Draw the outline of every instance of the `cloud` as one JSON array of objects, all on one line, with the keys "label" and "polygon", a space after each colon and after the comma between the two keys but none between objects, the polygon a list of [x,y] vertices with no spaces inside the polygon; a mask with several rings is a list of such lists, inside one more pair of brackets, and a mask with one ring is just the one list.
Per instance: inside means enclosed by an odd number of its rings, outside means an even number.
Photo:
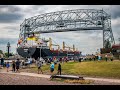
[{"label": "cloud", "polygon": [[15,38],[0,38],[0,43],[1,45],[5,45],[6,43],[6,46],[9,41],[10,43],[11,44],[17,43],[17,41],[19,39]]},{"label": "cloud", "polygon": [[21,14],[9,13],[0,13],[0,23],[11,23],[12,21],[12,23],[16,22],[16,21],[21,19],[22,17],[22,15]]},{"label": "cloud", "polygon": [[20,8],[16,6],[6,5],[2,5],[4,6],[0,6],[0,23],[14,23],[19,20],[23,18],[24,15],[21,13],[21,8]]},{"label": "cloud", "polygon": [[111,5],[110,10],[111,8],[111,15],[113,19],[115,19],[119,17],[120,17],[120,12],[119,8],[120,10],[120,5]]},{"label": "cloud", "polygon": [[10,5],[1,5],[0,8],[0,12],[5,13],[3,12],[7,13],[5,12],[13,13],[14,11],[14,13],[22,11],[20,10],[22,9],[16,6]]}]

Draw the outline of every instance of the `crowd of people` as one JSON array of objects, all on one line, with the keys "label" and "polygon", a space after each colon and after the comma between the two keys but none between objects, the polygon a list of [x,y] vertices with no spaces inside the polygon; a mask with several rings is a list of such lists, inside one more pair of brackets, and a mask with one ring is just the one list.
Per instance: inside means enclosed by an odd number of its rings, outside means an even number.
[{"label": "crowd of people", "polygon": [[[20,70],[19,70],[21,66],[22,64],[22,66],[27,64],[25,64],[25,62],[20,61],[22,60],[16,59],[18,60],[13,60],[12,63],[8,61],[6,62],[5,63],[4,58],[1,58],[0,62],[1,61],[0,65],[3,67],[6,67],[6,71],[9,72],[10,71],[10,67],[12,67],[12,72],[16,72],[20,73]],[[57,74],[61,75],[61,66],[60,62],[62,62],[61,59],[57,62],[55,58],[54,62],[52,59],[48,59],[50,60],[50,71],[52,76],[55,68],[55,65],[58,64],[58,67],[57,72],[58,70]],[[36,64],[38,69],[38,73],[39,75],[41,71],[41,74],[43,74],[42,67],[43,63],[42,59],[41,61],[39,57],[36,61]],[[29,61],[33,60],[29,58],[28,58],[24,61],[29,62],[29,64],[33,63]]]},{"label": "crowd of people", "polygon": [[[56,65],[57,63],[54,59],[54,61],[50,58],[48,62],[50,63],[50,71],[52,76],[54,71],[55,67],[55,63]],[[41,60],[38,58],[37,62],[38,74],[41,72],[43,74],[42,68],[41,68],[43,64]],[[59,61],[58,66],[58,70],[59,71],[56,73],[61,75],[61,65]]]},{"label": "crowd of people", "polygon": [[15,72],[19,72],[20,64],[21,63],[19,59],[18,58],[16,62],[13,60],[11,65],[10,62],[9,61],[5,62],[4,63],[4,58],[1,58],[1,64],[0,62],[1,67],[6,67],[7,70],[5,71],[9,72],[10,65],[11,67],[12,65],[12,71]]}]

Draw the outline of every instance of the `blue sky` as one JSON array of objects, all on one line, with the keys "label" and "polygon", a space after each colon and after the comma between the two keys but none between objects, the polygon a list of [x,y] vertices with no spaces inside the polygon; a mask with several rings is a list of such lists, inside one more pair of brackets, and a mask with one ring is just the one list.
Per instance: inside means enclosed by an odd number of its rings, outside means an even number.
[{"label": "blue sky", "polygon": [[[45,13],[59,11],[65,10],[80,9],[102,9],[107,12],[107,13],[111,15],[111,17],[112,29],[113,33],[116,43],[118,43],[118,39],[120,36],[120,5],[1,5],[0,8],[0,49],[6,52],[6,48],[7,42],[10,42],[11,46],[11,52],[16,52],[17,41],[19,36],[20,30],[20,24],[25,20],[23,19],[28,18]],[[73,43],[74,44],[76,48],[77,48],[84,53],[86,53],[90,54],[95,53],[97,49],[101,48],[103,44],[102,39],[103,39],[102,35],[102,31],[79,31],[75,32],[63,32],[57,33],[43,34],[40,36],[47,38],[51,37],[54,41],[54,43],[60,44],[62,49],[62,43],[64,40],[67,44],[68,45],[72,47]]]}]

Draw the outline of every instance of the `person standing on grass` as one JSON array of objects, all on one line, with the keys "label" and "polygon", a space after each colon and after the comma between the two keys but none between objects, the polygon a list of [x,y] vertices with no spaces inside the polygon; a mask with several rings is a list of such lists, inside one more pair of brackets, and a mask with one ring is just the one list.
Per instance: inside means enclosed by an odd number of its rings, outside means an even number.
[{"label": "person standing on grass", "polygon": [[20,63],[19,59],[17,59],[16,64],[16,72],[19,72]]},{"label": "person standing on grass", "polygon": [[61,75],[61,64],[59,62],[58,67],[58,73],[57,74]]},{"label": "person standing on grass", "polygon": [[7,71],[8,73],[9,71],[9,69],[10,65],[8,61],[6,65]]},{"label": "person standing on grass", "polygon": [[108,58],[107,55],[107,53],[105,56],[106,63]]},{"label": "person standing on grass", "polygon": [[43,73],[41,68],[42,66],[42,62],[40,60],[37,62],[38,70],[38,75],[40,70],[43,75]]},{"label": "person standing on grass", "polygon": [[54,69],[54,63],[52,62],[50,66],[51,75],[53,73]]},{"label": "person standing on grass", "polygon": [[12,64],[12,71],[15,72],[15,61],[13,61]]},{"label": "person standing on grass", "polygon": [[113,54],[110,59],[111,59],[112,62],[113,60]]},{"label": "person standing on grass", "polygon": [[79,59],[79,62],[81,62],[81,56]]}]

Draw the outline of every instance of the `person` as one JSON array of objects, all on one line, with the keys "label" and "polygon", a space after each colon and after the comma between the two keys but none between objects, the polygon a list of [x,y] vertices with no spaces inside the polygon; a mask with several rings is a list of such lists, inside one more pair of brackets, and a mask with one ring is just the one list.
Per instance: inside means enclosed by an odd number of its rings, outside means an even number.
[{"label": "person", "polygon": [[79,59],[79,62],[81,62],[81,56]]},{"label": "person", "polygon": [[15,61],[13,61],[12,64],[12,71],[15,72]]},{"label": "person", "polygon": [[42,75],[43,73],[41,67],[42,66],[42,62],[40,60],[37,62],[38,70],[38,75],[40,70],[41,70]]},{"label": "person", "polygon": [[9,69],[10,65],[8,61],[6,65],[7,71],[8,73],[9,71]]},{"label": "person", "polygon": [[54,69],[54,63],[52,62],[50,66],[51,75],[53,73]]},{"label": "person", "polygon": [[61,75],[61,64],[59,62],[58,67],[58,73],[56,73]]},{"label": "person", "polygon": [[4,67],[4,58],[1,58],[1,66]]},{"label": "person", "polygon": [[16,64],[16,69],[17,71],[15,72],[19,72],[19,68],[20,64],[19,59],[17,59]]},{"label": "person", "polygon": [[99,54],[98,59],[99,62],[101,60],[101,56]]},{"label": "person", "polygon": [[110,59],[111,59],[112,62],[113,60],[113,54]]},{"label": "person", "polygon": [[105,57],[106,63],[107,61],[107,55],[106,53]]}]

